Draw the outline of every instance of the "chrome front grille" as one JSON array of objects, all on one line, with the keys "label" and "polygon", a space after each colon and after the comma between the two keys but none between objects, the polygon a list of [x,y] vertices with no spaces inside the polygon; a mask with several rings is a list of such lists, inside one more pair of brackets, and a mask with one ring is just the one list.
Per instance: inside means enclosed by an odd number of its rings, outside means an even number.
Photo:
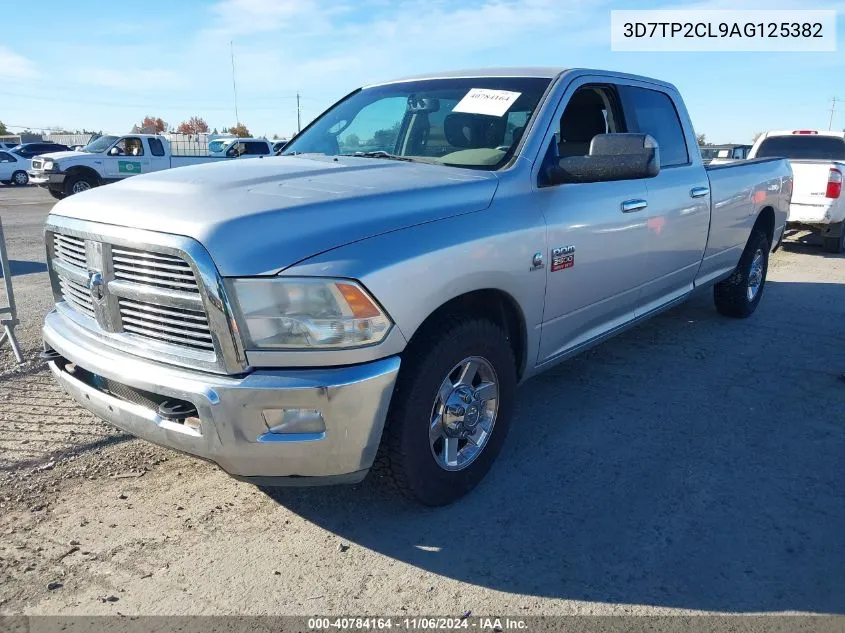
[{"label": "chrome front grille", "polygon": [[[51,279],[60,311],[86,328],[103,337],[104,341],[142,356],[218,372],[236,372],[244,369],[245,363],[239,343],[232,336],[228,306],[213,264],[204,249],[190,239],[141,231],[133,231],[59,218],[60,227],[48,221],[47,239]],[[74,229],[77,225],[93,228],[87,231]],[[202,284],[203,279],[215,279],[212,285]]]}]

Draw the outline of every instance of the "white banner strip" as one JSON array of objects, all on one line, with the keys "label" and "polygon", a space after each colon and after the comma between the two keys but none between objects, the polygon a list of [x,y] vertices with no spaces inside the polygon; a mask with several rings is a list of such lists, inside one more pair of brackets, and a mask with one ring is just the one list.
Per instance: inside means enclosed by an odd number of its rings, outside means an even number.
[{"label": "white banner strip", "polygon": [[716,51],[749,52],[753,51],[828,52],[836,51],[836,11],[832,10],[612,10],[611,15],[611,51]]}]

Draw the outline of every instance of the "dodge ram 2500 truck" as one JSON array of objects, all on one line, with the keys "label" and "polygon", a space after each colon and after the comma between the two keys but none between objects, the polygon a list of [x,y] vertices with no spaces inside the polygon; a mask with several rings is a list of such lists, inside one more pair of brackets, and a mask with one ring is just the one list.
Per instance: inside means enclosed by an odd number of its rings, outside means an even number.
[{"label": "dodge ram 2500 truck", "polygon": [[751,160],[705,170],[681,96],[671,84],[641,77],[594,70],[508,69],[424,76],[365,87],[346,96],[297,135],[276,158],[205,165],[145,175],[58,202],[47,220],[46,241],[56,305],[43,325],[44,353],[57,380],[85,408],[136,436],[215,462],[231,475],[264,485],[357,482],[377,463],[402,492],[428,505],[448,504],[474,487],[487,472],[501,448],[512,421],[518,383],[679,302],[696,289],[712,286],[718,312],[733,317],[751,316],[763,296],[769,254],[783,232],[793,179],[787,160]]},{"label": "dodge ram 2500 truck", "polygon": [[173,156],[167,139],[157,135],[141,134],[132,134],[124,136],[100,136],[79,151],[62,151],[43,155],[33,159],[28,173],[30,182],[47,189],[55,199],[60,199],[102,185],[147,173],[178,167],[203,163],[238,156],[233,154],[221,156]]},{"label": "dodge ram 2500 truck", "polygon": [[809,228],[820,233],[824,250],[833,253],[845,253],[845,200],[842,196],[843,173],[845,173],[845,133],[839,132],[808,130],[768,131],[759,137],[752,148],[749,157],[754,158],[779,156],[789,159],[794,175],[794,191],[789,208],[787,225],[797,228]]}]

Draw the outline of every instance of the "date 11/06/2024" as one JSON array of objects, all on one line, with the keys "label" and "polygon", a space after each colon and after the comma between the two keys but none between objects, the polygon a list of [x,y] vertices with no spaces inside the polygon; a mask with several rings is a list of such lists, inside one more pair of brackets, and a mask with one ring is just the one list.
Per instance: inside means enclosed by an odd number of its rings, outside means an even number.
[{"label": "date 11/06/2024", "polygon": [[379,617],[317,617],[308,619],[308,629],[319,631],[339,630],[344,631],[376,629],[374,630],[415,630],[440,631],[469,629],[498,632],[512,630],[527,630],[527,624],[524,620],[512,618],[484,617],[469,618],[471,611],[460,617],[409,617],[401,618]]}]

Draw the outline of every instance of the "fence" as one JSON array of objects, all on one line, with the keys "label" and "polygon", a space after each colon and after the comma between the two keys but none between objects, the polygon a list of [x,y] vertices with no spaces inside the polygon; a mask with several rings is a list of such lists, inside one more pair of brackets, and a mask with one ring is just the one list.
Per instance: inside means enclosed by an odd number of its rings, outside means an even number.
[{"label": "fence", "polygon": [[2,273],[5,288],[6,300],[8,304],[6,307],[0,306],[0,324],[3,332],[0,336],[0,347],[7,339],[19,364],[23,363],[23,359],[16,337],[15,339],[14,328],[18,323],[15,303],[11,279],[12,275],[8,260],[2,223],[2,219],[0,219],[0,273]]},{"label": "fence", "polygon": [[46,141],[61,144],[70,147],[81,145],[87,145],[92,140],[93,134],[46,134],[44,140]]}]

